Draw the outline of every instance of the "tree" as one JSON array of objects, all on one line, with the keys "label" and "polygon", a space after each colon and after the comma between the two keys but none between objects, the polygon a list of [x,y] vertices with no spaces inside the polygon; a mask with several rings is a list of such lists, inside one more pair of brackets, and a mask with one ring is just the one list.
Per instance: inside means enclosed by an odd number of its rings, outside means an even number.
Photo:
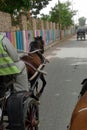
[{"label": "tree", "polygon": [[49,18],[47,17],[50,21],[57,23],[59,23],[60,26],[61,24],[61,29],[65,29],[63,28],[68,27],[73,24],[73,22],[72,18],[76,13],[76,12],[74,9],[73,12],[70,8],[71,4],[69,1],[67,1],[63,3],[59,2],[59,4],[56,4],[53,9],[52,7],[49,15]]},{"label": "tree", "polygon": [[41,19],[45,21],[50,21],[50,16],[49,15],[41,14]]},{"label": "tree", "polygon": [[85,17],[81,17],[80,19],[79,17],[79,24],[80,26],[84,26],[86,23],[86,18]]},{"label": "tree", "polygon": [[44,8],[44,6],[45,8],[47,4],[48,6],[49,1],[52,1],[50,0],[17,0],[19,1],[13,0],[1,0],[0,3],[0,10],[6,12],[11,13],[9,14],[13,14],[14,10],[16,9],[18,11],[22,10],[21,9],[25,11],[30,11],[32,15],[33,14],[35,15],[39,14],[40,10]]}]

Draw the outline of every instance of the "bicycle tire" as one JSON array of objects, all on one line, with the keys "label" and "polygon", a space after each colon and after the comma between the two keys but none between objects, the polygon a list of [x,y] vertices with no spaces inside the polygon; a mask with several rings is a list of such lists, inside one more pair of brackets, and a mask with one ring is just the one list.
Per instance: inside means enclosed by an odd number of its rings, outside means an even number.
[{"label": "bicycle tire", "polygon": [[39,124],[39,106],[37,101],[33,99],[32,98],[31,103],[30,101],[25,112],[24,113],[24,130],[39,130],[38,126]]}]

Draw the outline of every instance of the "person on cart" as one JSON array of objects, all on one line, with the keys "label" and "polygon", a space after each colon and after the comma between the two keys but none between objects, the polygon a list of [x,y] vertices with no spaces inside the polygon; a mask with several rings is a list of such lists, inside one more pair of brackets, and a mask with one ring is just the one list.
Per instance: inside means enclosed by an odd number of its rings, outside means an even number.
[{"label": "person on cart", "polygon": [[21,61],[18,55],[17,51],[12,44],[8,38],[4,35],[2,34],[4,33],[0,33],[0,76],[15,75],[15,82],[13,84],[14,90],[18,92],[19,91],[29,91],[28,79],[26,67],[23,61]]},{"label": "person on cart", "polygon": [[85,41],[85,33],[86,35],[85,29],[78,29],[77,32],[77,40],[80,38],[82,41],[83,37]]}]

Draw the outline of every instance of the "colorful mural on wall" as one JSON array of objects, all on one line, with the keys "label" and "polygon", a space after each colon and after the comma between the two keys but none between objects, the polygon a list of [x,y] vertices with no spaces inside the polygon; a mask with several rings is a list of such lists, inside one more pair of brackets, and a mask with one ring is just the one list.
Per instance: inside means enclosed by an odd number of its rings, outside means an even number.
[{"label": "colorful mural on wall", "polygon": [[[22,51],[27,51],[28,53],[29,47],[30,42],[34,40],[34,37],[38,36],[42,36],[45,42],[45,46],[46,46],[57,40],[57,39],[60,40],[60,31],[58,30],[34,30],[36,31],[31,30],[27,30],[25,31],[24,29],[23,31],[9,32],[5,32],[4,34],[9,38],[11,42],[14,46],[16,48],[21,51],[24,50]],[[65,31],[64,31],[62,35],[64,36],[62,37],[64,37],[71,34],[72,33],[74,33],[74,31],[71,31],[67,30]]]}]

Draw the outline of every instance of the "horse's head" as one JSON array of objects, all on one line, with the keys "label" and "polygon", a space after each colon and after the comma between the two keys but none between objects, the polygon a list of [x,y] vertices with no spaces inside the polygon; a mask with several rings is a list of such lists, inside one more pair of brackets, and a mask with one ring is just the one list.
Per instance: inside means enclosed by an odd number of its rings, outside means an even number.
[{"label": "horse's head", "polygon": [[44,39],[43,41],[42,36],[38,36],[33,39],[36,39],[34,40],[38,42],[37,43],[38,49],[41,49],[41,53],[44,53]]},{"label": "horse's head", "polygon": [[42,36],[36,36],[38,37],[34,37],[34,42],[33,40],[30,44],[30,51],[32,51],[40,49],[40,52],[43,53],[44,53],[44,39],[43,41]]}]

